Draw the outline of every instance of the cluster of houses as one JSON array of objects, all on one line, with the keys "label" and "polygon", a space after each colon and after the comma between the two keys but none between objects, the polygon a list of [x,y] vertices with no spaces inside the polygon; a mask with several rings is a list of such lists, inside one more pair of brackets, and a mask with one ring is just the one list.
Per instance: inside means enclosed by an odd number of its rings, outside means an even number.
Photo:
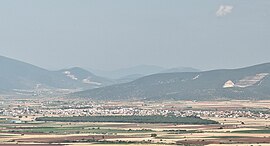
[{"label": "cluster of houses", "polygon": [[32,107],[28,105],[17,107],[18,106],[12,107],[13,106],[2,108],[0,108],[0,115],[5,116],[10,116],[14,117],[21,116],[98,116],[127,115],[131,116],[134,115],[140,116],[155,115],[159,115],[166,116],[171,115],[185,117],[189,116],[204,117],[234,118],[244,117],[253,118],[261,118],[266,119],[270,118],[270,113],[254,112],[247,110],[200,110],[182,109],[184,110],[177,109],[173,109],[161,107],[149,108],[149,106],[111,106],[100,104],[89,103],[85,102],[84,104],[80,103],[81,104],[64,104],[66,105],[61,104],[58,106],[54,104],[49,104],[47,103],[39,107]]}]

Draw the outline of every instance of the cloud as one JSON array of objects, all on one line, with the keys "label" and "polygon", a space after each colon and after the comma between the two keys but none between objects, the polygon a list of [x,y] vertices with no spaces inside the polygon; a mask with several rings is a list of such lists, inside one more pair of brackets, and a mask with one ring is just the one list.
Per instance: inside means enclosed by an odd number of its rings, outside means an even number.
[{"label": "cloud", "polygon": [[220,5],[220,6],[217,12],[216,11],[216,16],[220,17],[223,16],[224,16],[232,12],[233,6],[229,5]]}]

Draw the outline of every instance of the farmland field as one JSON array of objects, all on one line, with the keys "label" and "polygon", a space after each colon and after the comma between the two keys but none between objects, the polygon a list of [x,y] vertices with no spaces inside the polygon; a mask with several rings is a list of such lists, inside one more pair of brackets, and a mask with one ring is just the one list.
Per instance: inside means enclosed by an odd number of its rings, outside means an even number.
[{"label": "farmland field", "polygon": [[[1,115],[0,120],[0,145],[15,145],[19,144],[23,146],[48,145],[70,145],[74,146],[95,145],[101,146],[106,145],[142,145],[151,145],[155,146],[162,145],[207,145],[211,146],[220,145],[250,145],[265,145],[270,144],[270,121],[267,112],[268,101],[259,101],[253,102],[253,108],[250,107],[250,101],[208,101],[198,102],[185,101],[140,103],[123,103],[109,102],[102,104],[103,109],[95,111],[98,113],[105,111],[110,111],[105,108],[115,111],[114,114],[106,116],[104,115],[81,116],[75,115],[86,110],[88,108],[72,108],[61,110],[61,113],[66,114],[72,109],[71,115],[62,115],[55,113],[59,111],[56,104],[47,105],[40,101],[40,104],[46,105],[46,109],[35,109],[31,104],[27,104],[27,108],[32,108],[36,110],[34,114],[27,114],[14,116],[6,115]],[[139,108],[144,112],[150,109],[153,115],[138,115],[117,114],[115,108],[121,110],[135,108],[137,112]],[[13,113],[18,109],[12,101],[9,107]],[[227,111],[223,109],[223,103],[231,103]],[[156,114],[155,111],[162,113],[167,112],[166,114]],[[74,101],[69,101],[70,105],[74,105]],[[14,104],[16,108],[13,108],[12,103]],[[161,104],[165,106],[160,107]],[[32,101],[26,101],[31,103]]]}]

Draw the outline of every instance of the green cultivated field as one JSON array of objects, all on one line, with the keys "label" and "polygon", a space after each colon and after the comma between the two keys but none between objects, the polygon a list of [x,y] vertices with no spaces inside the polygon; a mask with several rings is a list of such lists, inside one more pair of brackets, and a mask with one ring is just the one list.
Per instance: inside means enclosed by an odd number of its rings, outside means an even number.
[{"label": "green cultivated field", "polygon": [[212,120],[202,119],[198,117],[183,117],[167,116],[169,117],[161,116],[87,116],[85,117],[42,117],[35,119],[38,121],[48,121],[67,122],[114,122],[133,123],[166,123],[185,124],[218,124],[218,122]]},{"label": "green cultivated field", "polygon": [[135,130],[137,131],[126,130],[116,129],[102,128],[96,127],[98,128],[91,127],[87,127],[87,126],[85,127],[23,127],[25,128],[19,127],[13,129],[15,130],[8,130],[7,132],[15,133],[19,132],[19,133],[23,132],[30,133],[42,133],[67,134],[81,134],[85,133],[98,134],[104,134],[123,133],[135,133],[133,132],[141,133],[145,133],[152,132],[152,130]]}]

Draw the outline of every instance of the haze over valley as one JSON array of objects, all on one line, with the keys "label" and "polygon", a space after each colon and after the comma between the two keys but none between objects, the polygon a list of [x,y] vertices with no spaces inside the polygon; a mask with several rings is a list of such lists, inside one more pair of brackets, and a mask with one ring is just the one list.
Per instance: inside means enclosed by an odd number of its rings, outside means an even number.
[{"label": "haze over valley", "polygon": [[160,146],[270,146],[270,19],[270,0],[126,0],[0,0],[0,146]]}]

